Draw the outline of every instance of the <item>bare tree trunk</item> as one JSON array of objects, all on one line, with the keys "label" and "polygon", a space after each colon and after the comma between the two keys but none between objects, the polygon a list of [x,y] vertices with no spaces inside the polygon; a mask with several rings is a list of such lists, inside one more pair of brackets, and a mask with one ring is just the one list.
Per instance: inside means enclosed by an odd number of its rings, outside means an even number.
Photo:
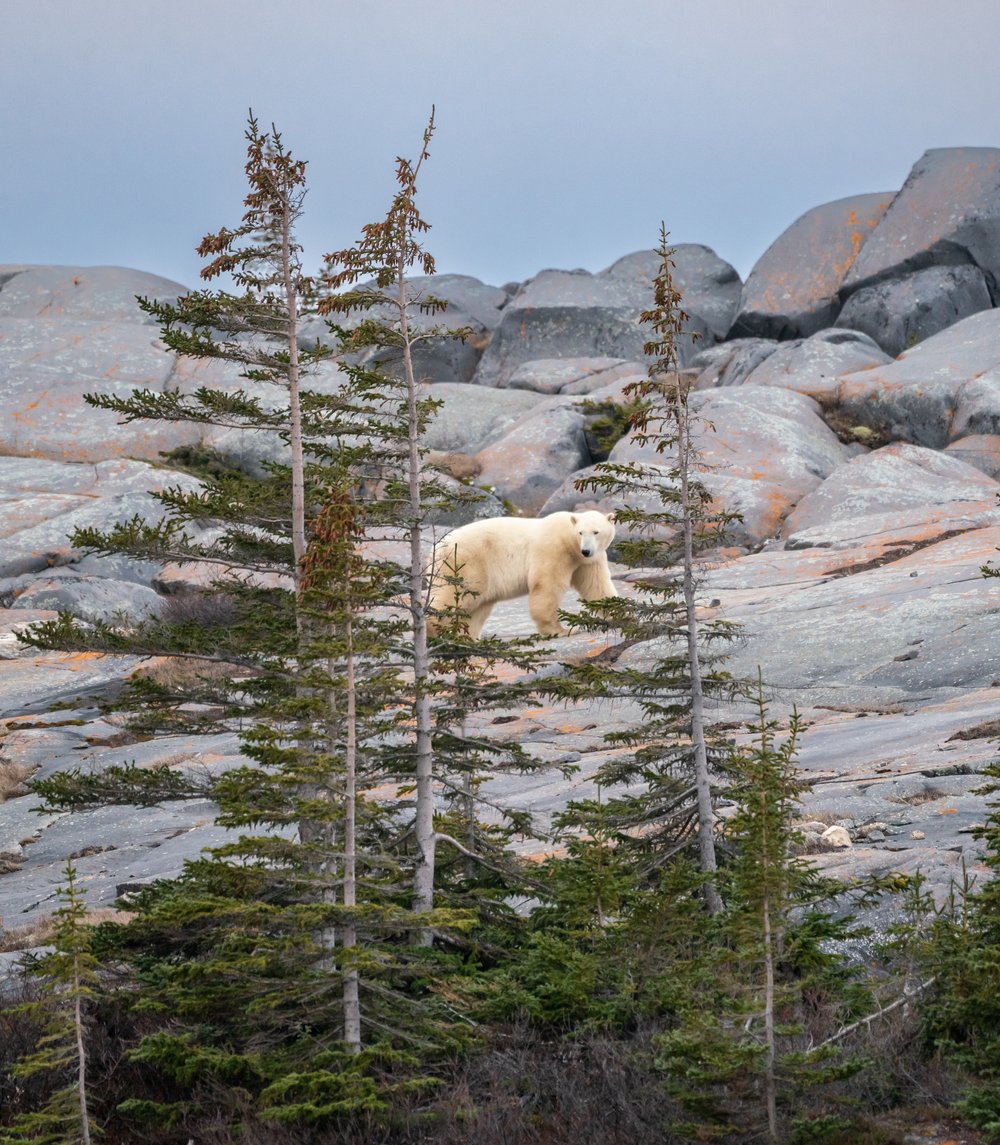
[{"label": "bare tree trunk", "polygon": [[90,1145],[91,1139],[86,1089],[86,1056],[83,1023],[81,989],[77,958],[74,956],[73,988],[74,992],[74,1017],[78,1062],[78,1093],[81,1122],[81,1140],[84,1145]]},{"label": "bare tree trunk", "polygon": [[723,906],[714,878],[717,868],[715,841],[715,821],[708,764],[704,709],[704,691],[702,678],[695,596],[693,518],[690,489],[691,443],[690,438],[690,414],[680,380],[675,379],[673,400],[678,432],[678,466],[680,475],[683,546],[683,592],[685,603],[691,698],[692,737],[699,830],[699,868],[708,878],[704,887],[704,896],[709,913],[714,915],[720,912]]},{"label": "bare tree trunk", "polygon": [[[357,782],[357,726],[356,687],[352,624],[348,616],[346,635],[346,694],[345,799],[343,904],[349,911],[356,906],[356,804]],[[343,929],[342,947],[345,952],[343,974],[343,1000],[344,1038],[348,1051],[353,1054],[361,1053],[361,1020],[359,994],[359,973],[356,966],[350,965],[357,943],[357,930],[354,918],[348,913]]]},{"label": "bare tree trunk", "polygon": [[304,489],[304,465],[299,385],[298,310],[298,294],[291,253],[291,205],[285,195],[281,220],[281,268],[288,314],[287,338],[291,461],[292,473],[292,537],[294,560],[294,581],[297,592],[306,548]]},{"label": "bare tree trunk", "polygon": [[776,1054],[775,1031],[775,953],[772,935],[769,896],[765,894],[763,902],[763,930],[765,973],[765,1094],[769,1134],[771,1141],[778,1142],[778,1135],[776,1099]]},{"label": "bare tree trunk", "polygon": [[[427,621],[424,597],[424,555],[420,521],[422,508],[421,479],[421,461],[418,438],[417,393],[408,320],[404,264],[401,257],[397,269],[398,299],[408,417],[408,473],[410,568],[409,602],[413,621],[413,664],[414,712],[416,733],[415,752],[416,805],[414,827],[417,850],[413,890],[413,910],[419,914],[432,911],[434,903],[435,852],[432,734]],[[415,943],[422,946],[432,945],[432,931],[424,926],[416,932]]]}]

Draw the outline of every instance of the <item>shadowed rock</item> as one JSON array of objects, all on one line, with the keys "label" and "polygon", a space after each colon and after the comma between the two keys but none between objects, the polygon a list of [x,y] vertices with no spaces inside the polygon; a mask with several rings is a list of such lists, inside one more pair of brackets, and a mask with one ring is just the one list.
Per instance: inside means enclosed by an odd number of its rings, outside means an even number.
[{"label": "shadowed rock", "polygon": [[929,267],[898,278],[879,282],[861,288],[849,297],[836,321],[836,325],[863,331],[872,337],[885,352],[893,357],[970,315],[990,308],[992,304],[985,276],[979,268],[971,265]]},{"label": "shadowed rock", "polygon": [[[544,270],[524,285],[509,303],[475,374],[476,383],[489,386],[505,386],[517,367],[531,360],[608,357],[632,361],[642,361],[649,330],[638,322],[641,314],[652,305],[652,278],[657,266],[656,252],[639,252],[625,257],[597,275],[584,271]],[[693,355],[695,337],[702,342],[714,342],[734,289],[735,271],[705,247],[680,245],[675,252],[678,280],[686,278],[690,298],[685,294],[684,305],[690,316],[677,349],[681,365]],[[705,316],[695,308],[701,304]]]},{"label": "shadowed rock", "polygon": [[840,375],[888,363],[890,359],[866,334],[845,330],[828,329],[817,333],[804,340],[782,344],[745,378],[745,384],[777,387],[796,391],[818,400],[836,396]]}]

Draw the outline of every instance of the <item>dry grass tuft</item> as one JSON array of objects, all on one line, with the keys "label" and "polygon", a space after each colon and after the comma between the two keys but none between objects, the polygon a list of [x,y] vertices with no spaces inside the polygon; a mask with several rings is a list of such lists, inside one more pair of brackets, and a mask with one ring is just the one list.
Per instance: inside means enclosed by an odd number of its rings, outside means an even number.
[{"label": "dry grass tuft", "polygon": [[[19,927],[0,929],[0,953],[23,951],[50,943],[55,933],[56,922],[53,915],[49,915]],[[84,912],[84,922],[88,925],[95,926],[108,922],[124,924],[136,917],[134,912],[124,911],[113,908],[98,908]]]}]

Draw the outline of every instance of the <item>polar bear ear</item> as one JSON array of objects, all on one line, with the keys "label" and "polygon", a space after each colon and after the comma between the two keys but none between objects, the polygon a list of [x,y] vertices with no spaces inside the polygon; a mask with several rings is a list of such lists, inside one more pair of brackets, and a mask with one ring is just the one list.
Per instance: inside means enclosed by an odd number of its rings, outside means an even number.
[{"label": "polar bear ear", "polygon": [[575,514],[571,514],[570,517],[570,524],[574,526],[577,522],[577,517]]},{"label": "polar bear ear", "polygon": [[606,517],[609,523],[614,524],[616,521],[616,512],[612,511],[605,514]]}]

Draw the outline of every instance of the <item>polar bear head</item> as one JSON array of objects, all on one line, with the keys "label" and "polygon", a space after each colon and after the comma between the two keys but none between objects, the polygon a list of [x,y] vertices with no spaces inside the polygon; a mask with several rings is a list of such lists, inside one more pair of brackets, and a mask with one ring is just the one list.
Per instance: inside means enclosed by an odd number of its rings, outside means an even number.
[{"label": "polar bear head", "polygon": [[597,510],[589,510],[581,513],[571,513],[569,519],[571,527],[578,541],[581,556],[589,560],[594,559],[606,552],[615,536],[615,513],[606,514]]}]

